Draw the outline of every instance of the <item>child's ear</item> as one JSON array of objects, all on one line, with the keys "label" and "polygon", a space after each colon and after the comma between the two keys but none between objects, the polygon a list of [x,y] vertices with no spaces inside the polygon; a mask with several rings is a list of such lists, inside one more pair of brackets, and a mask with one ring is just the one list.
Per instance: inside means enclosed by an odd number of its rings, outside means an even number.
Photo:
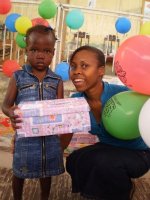
[{"label": "child's ear", "polygon": [[27,62],[27,49],[25,47],[25,62]]},{"label": "child's ear", "polygon": [[54,47],[53,54],[54,56],[55,53],[55,49]]}]

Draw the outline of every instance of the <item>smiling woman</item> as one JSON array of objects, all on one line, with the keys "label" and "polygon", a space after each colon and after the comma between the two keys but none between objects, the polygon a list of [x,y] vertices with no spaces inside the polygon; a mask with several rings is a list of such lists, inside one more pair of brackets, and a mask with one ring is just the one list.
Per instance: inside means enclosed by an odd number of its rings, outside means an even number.
[{"label": "smiling woman", "polygon": [[[129,140],[119,139],[113,136],[111,136],[105,128],[101,118],[103,108],[106,102],[114,95],[129,89],[126,86],[112,84],[102,81],[105,70],[105,58],[103,52],[100,50],[90,46],[83,46],[75,50],[70,59],[70,77],[78,92],[72,95],[72,97],[84,97],[88,103],[91,109],[90,111],[91,129],[90,133],[97,136],[99,140],[96,144],[81,148],[76,150],[67,157],[66,168],[72,179],[72,192],[79,192],[83,196],[90,199],[123,200],[131,200],[133,185],[131,179],[140,177],[148,171],[150,167],[150,150],[141,137]],[[115,123],[119,123],[119,120],[124,120],[119,118]]]},{"label": "smiling woman", "polygon": [[82,46],[84,47],[80,47],[79,52],[80,50],[80,57],[77,50],[71,55],[70,62],[70,77],[73,82],[75,86],[78,91],[85,91],[95,84],[98,85],[100,82],[100,77],[103,77],[105,70],[105,59],[103,53],[99,50],[93,47],[87,46]]}]

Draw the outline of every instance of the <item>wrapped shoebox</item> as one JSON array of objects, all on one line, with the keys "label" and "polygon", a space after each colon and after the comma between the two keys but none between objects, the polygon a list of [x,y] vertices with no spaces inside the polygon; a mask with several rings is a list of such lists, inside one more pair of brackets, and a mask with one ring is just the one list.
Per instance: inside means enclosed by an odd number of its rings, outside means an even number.
[{"label": "wrapped shoebox", "polygon": [[22,123],[20,124],[21,128],[17,130],[17,134],[21,137],[32,137],[41,136],[52,135],[68,133],[82,132],[86,132],[90,130],[91,129],[90,122],[89,110],[89,106],[85,99],[81,97],[77,98],[71,98],[52,100],[35,101],[27,102],[22,103],[17,106],[20,108],[15,110],[15,114],[19,115],[22,119]]},{"label": "wrapped shoebox", "polygon": [[66,156],[67,156],[75,150],[79,149],[80,148],[94,144],[99,141],[96,135],[93,135],[87,132],[80,132],[75,134],[74,134],[68,147],[65,149],[64,154]]}]

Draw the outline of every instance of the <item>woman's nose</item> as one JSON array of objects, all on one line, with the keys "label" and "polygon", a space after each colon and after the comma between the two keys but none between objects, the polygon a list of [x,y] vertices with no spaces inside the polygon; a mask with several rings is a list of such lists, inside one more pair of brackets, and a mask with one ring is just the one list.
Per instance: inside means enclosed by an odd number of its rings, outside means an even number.
[{"label": "woman's nose", "polygon": [[82,72],[81,67],[76,67],[75,71],[73,72],[76,74],[81,74]]}]

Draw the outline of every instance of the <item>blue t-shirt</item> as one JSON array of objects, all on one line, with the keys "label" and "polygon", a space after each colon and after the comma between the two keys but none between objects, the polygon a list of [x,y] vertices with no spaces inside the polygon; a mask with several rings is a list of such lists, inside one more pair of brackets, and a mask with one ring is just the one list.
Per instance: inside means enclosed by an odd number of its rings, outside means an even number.
[{"label": "blue t-shirt", "polygon": [[[141,137],[131,140],[124,140],[118,139],[112,136],[108,133],[104,127],[103,123],[101,122],[98,124],[92,112],[90,111],[91,129],[90,133],[96,135],[102,143],[108,144],[116,146],[123,147],[131,149],[148,149],[148,147],[144,142]],[[101,98],[102,105],[102,109],[103,109],[106,102],[114,95],[121,92],[130,90],[128,88],[122,85],[108,84],[110,83],[104,82],[103,81],[104,87],[104,89]],[[73,94],[72,97],[85,97],[85,94],[80,92]]]}]

